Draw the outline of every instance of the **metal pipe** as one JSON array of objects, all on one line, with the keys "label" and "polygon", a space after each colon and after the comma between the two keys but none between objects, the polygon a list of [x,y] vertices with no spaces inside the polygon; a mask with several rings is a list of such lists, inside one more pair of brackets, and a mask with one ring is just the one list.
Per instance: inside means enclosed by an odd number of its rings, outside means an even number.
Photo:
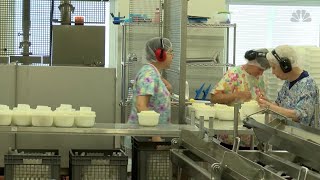
[{"label": "metal pipe", "polygon": [[236,24],[234,27],[233,39],[234,37],[233,48],[233,63],[235,66],[236,62]]},{"label": "metal pipe", "polygon": [[[187,37],[187,28],[183,28],[187,26],[187,18],[181,18],[180,21],[181,22],[180,27],[180,35],[181,39],[180,40],[181,44],[180,61],[180,73],[178,78],[179,80],[179,124],[184,124],[185,122],[185,98],[186,78],[186,61],[185,61],[187,54],[187,40],[183,37]],[[188,2],[186,1],[180,1],[181,5],[181,12],[180,17],[185,17],[185,15],[187,15],[188,6]]]},{"label": "metal pipe", "polygon": [[226,62],[224,63],[229,63],[229,43],[230,45],[229,40],[230,32],[229,34],[230,29],[228,28],[227,27],[226,32],[227,34],[225,40],[227,41],[226,44],[226,48],[227,46],[225,54],[226,58]]},{"label": "metal pipe", "polygon": [[15,85],[14,90],[15,95],[14,98],[14,103],[13,107],[17,107],[18,101],[17,99],[18,95],[18,62],[15,62],[15,80],[14,87]]},{"label": "metal pipe", "polygon": [[213,128],[214,124],[214,118],[213,117],[209,117],[209,131],[208,138],[209,136],[209,141],[213,141],[214,132]]},{"label": "metal pipe", "polygon": [[320,128],[319,125],[319,90],[317,87],[316,92],[316,97],[315,110],[315,114],[314,127],[316,128]]},{"label": "metal pipe", "polygon": [[121,123],[125,123],[126,119],[126,99],[125,101],[126,95],[126,58],[127,60],[126,53],[126,25],[123,25],[122,28],[122,54],[121,71],[122,75],[121,80],[122,78],[121,85],[121,100],[120,104],[121,108]]},{"label": "metal pipe", "polygon": [[254,150],[254,137],[256,136],[250,135],[250,150]]},{"label": "metal pipe", "polygon": [[23,40],[24,41],[20,42],[20,48],[23,48],[22,55],[24,56],[28,56],[32,53],[29,52],[29,48],[31,44],[29,40],[30,32],[31,21],[30,20],[30,6],[31,8],[30,0],[23,0],[23,9],[22,20]]},{"label": "metal pipe", "polygon": [[234,133],[233,131],[234,138],[238,137],[238,126],[239,116],[239,112],[241,107],[241,103],[235,103],[234,106]]},{"label": "metal pipe", "polygon": [[[51,3],[50,18],[50,45],[52,45],[53,37],[53,25],[54,9],[55,5],[54,0],[52,0]],[[50,46],[49,51],[49,57],[52,57],[52,49]],[[50,66],[52,66],[52,58],[50,58]]]},{"label": "metal pipe", "polygon": [[191,110],[191,120],[190,125],[195,126],[195,111],[193,110]]},{"label": "metal pipe", "polygon": [[[303,166],[302,166],[300,170],[299,169],[298,180],[306,180],[307,178],[308,173],[309,169]],[[304,171],[304,176],[302,176],[303,174]]]},{"label": "metal pipe", "polygon": [[232,151],[238,153],[238,152],[240,145],[240,138],[239,137],[235,137],[234,140],[233,144]]},{"label": "metal pipe", "polygon": [[266,111],[265,112],[265,116],[264,123],[267,124],[269,123],[270,118],[270,114],[268,110]]},{"label": "metal pipe", "polygon": [[199,124],[199,128],[202,133],[206,132],[205,131],[204,126],[204,116],[200,116]]}]

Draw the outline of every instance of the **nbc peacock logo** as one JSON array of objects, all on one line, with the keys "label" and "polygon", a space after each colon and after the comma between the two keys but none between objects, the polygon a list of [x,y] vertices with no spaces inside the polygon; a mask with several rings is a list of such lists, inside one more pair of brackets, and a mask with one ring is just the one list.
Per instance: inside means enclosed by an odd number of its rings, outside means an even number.
[{"label": "nbc peacock logo", "polygon": [[290,20],[292,22],[311,22],[312,20],[310,13],[305,10],[296,10],[296,11],[292,13],[292,16]]}]

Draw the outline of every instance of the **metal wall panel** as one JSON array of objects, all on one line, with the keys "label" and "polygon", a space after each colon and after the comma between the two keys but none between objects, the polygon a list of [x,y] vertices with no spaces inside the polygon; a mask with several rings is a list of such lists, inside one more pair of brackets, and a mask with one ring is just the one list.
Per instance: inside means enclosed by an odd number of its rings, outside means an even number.
[{"label": "metal wall panel", "polygon": [[114,122],[115,96],[115,69],[111,68],[100,68],[78,67],[58,67],[22,66],[18,66],[17,93],[17,103],[25,103],[30,104],[33,108],[37,105],[47,105],[53,107],[57,107],[61,104],[72,104],[74,108],[79,109],[80,106],[91,106],[92,108],[97,114],[96,122],[103,123]]},{"label": "metal wall panel", "polygon": [[58,26],[53,26],[52,54],[52,65],[87,65],[104,64],[105,60],[105,26],[76,26],[60,25]]},{"label": "metal wall panel", "polygon": [[6,65],[2,64],[4,65],[0,65],[0,82],[2,86],[2,88],[0,88],[0,104],[2,104],[10,106],[12,108],[15,104],[15,93],[16,87],[15,89],[16,83],[16,75],[15,71],[16,67],[15,65]]},{"label": "metal wall panel", "polygon": [[174,57],[173,62],[170,69],[165,71],[168,79],[172,84],[173,88],[175,94],[180,94],[179,101],[179,123],[184,123],[185,113],[185,91],[186,69],[186,51],[187,19],[187,1],[175,0],[165,1],[164,26],[164,36],[169,38],[173,45],[173,49],[175,53]]},{"label": "metal wall panel", "polygon": [[[30,104],[33,108],[37,105],[47,105],[52,107],[56,107],[63,103],[66,104],[72,104],[74,108],[79,109],[80,106],[91,106],[97,115],[96,122],[103,123],[110,123],[114,122],[115,114],[115,69],[79,67],[44,67],[18,66],[18,85],[17,102]],[[114,137],[89,135],[85,136],[76,135],[72,136],[68,135],[40,134],[17,134],[17,148],[58,148],[62,156],[62,167],[68,167],[68,150],[71,148],[92,148],[101,149],[108,148],[112,148],[114,144]]]}]

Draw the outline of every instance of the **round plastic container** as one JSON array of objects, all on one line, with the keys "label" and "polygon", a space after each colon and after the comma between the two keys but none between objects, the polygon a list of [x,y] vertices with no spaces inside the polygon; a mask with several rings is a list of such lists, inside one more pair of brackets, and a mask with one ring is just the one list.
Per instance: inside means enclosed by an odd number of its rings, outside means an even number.
[{"label": "round plastic container", "polygon": [[216,114],[215,115],[217,119],[222,120],[230,120],[230,121],[234,119],[234,107],[229,106],[220,104],[215,104],[214,107],[216,111]]},{"label": "round plastic container", "polygon": [[83,127],[87,128],[92,127],[94,126],[95,122],[96,115],[94,111],[83,112],[81,111],[77,111],[75,117],[75,125],[78,127]]},{"label": "round plastic container", "polygon": [[80,111],[83,112],[91,112],[91,107],[80,107]]},{"label": "round plastic container", "polygon": [[30,126],[32,123],[31,115],[30,110],[22,110],[14,109],[13,112],[12,118],[12,122],[14,125],[21,126]]},{"label": "round plastic container", "polygon": [[0,126],[9,126],[11,124],[12,120],[12,111],[10,110],[0,110]]},{"label": "round plastic container", "polygon": [[246,116],[247,116],[257,112],[261,110],[260,106],[258,105],[257,101],[251,101],[247,102],[246,101],[243,105],[242,103],[241,112]]},{"label": "round plastic container", "polygon": [[18,104],[17,107],[17,109],[22,110],[30,110],[30,105],[28,104]]},{"label": "round plastic container", "polygon": [[214,108],[209,106],[204,106],[206,107],[196,107],[195,110],[195,117],[198,119],[200,119],[200,116],[204,116],[204,120],[209,120],[210,116],[211,117],[215,118],[215,112]]},{"label": "round plastic container", "polygon": [[59,107],[56,109],[68,111],[70,110],[71,112],[72,108],[72,105],[70,104],[61,104],[60,107]]},{"label": "round plastic container", "polygon": [[[32,115],[32,124],[33,126],[42,127],[47,127],[52,126],[53,122],[53,118],[52,111],[47,110],[43,110],[35,109],[37,110],[33,110]],[[45,109],[47,109],[46,107]]]},{"label": "round plastic container", "polygon": [[140,111],[142,112],[138,113],[138,119],[139,125],[144,126],[155,126],[159,124],[159,120],[160,114],[155,112],[156,111]]},{"label": "round plastic container", "polygon": [[36,110],[45,111],[51,111],[51,107],[47,106],[38,105],[36,109]]},{"label": "round plastic container", "polygon": [[220,120],[226,120],[233,121],[234,119],[234,110],[232,109],[221,109],[216,111],[218,112],[216,113],[219,113],[218,118]]},{"label": "round plastic container", "polygon": [[74,112],[66,112],[60,111],[56,111],[52,114],[54,114],[54,125],[57,127],[72,127],[74,124],[75,117]]},{"label": "round plastic container", "polygon": [[0,110],[10,110],[9,106],[5,105],[0,104],[2,105],[0,105]]}]

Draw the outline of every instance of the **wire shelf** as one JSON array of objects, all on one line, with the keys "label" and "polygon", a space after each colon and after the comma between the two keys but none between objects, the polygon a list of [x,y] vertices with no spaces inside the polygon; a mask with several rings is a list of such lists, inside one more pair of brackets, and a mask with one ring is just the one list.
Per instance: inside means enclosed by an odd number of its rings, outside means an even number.
[{"label": "wire shelf", "polygon": [[[129,5],[129,18],[131,18],[133,22],[127,23],[123,23],[123,26],[126,26],[127,32],[128,43],[126,48],[128,53],[133,53],[136,55],[138,62],[142,62],[144,59],[144,50],[146,42],[150,39],[154,37],[158,37],[162,36],[162,26],[163,21],[162,16],[162,6],[163,0],[130,0]],[[142,66],[142,63],[132,63],[128,65],[127,74],[128,79],[126,79],[128,87],[130,80],[135,78],[136,74]],[[127,115],[129,115],[131,110],[131,104],[127,104]],[[155,13],[157,8],[159,8],[159,14]]]},{"label": "wire shelf", "polygon": [[231,28],[236,27],[236,24],[212,24],[196,23],[188,23],[187,26],[188,27],[204,28]]},{"label": "wire shelf", "polygon": [[142,26],[151,27],[149,26],[154,27],[159,27],[160,25],[160,23],[149,22],[145,22],[141,21],[141,22],[124,23],[121,25],[128,26]]},{"label": "wire shelf", "polygon": [[187,63],[187,67],[233,67],[234,65],[235,64],[230,64],[228,63],[224,64],[220,63]]}]

